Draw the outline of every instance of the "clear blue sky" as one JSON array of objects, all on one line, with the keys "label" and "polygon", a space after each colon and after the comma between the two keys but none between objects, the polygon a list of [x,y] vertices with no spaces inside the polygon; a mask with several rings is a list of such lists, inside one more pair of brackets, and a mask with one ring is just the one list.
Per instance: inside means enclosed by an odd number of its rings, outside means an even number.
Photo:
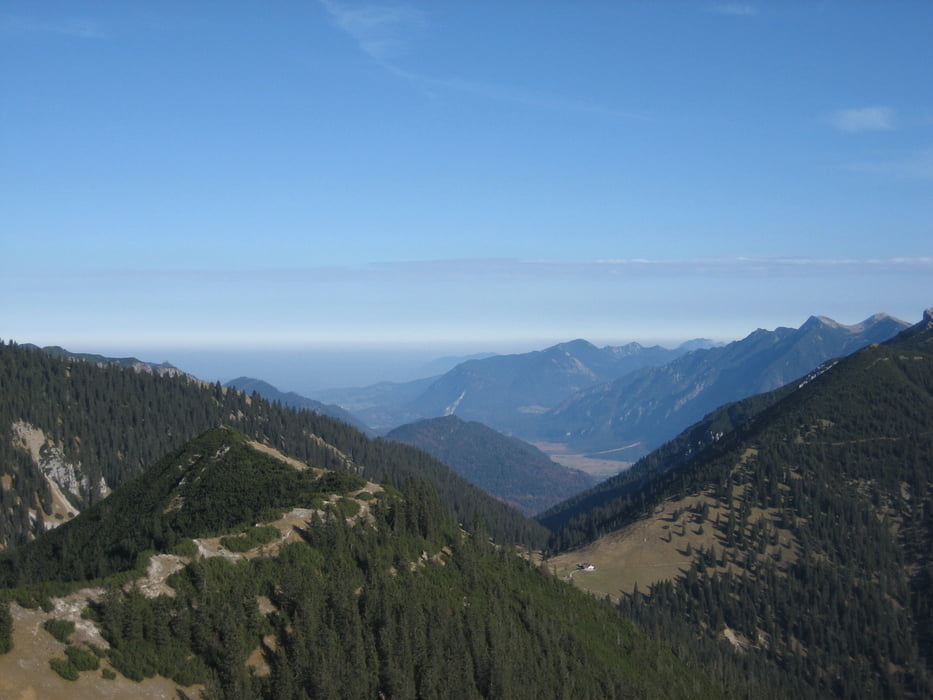
[{"label": "clear blue sky", "polygon": [[932,2],[382,2],[294,1],[6,2],[0,3],[0,338],[92,351],[114,349],[141,356],[166,349],[342,347],[402,343],[500,351],[583,337],[599,343],[742,337],[758,327],[797,326],[813,313],[851,324],[881,310],[914,322],[933,301],[933,13]]}]

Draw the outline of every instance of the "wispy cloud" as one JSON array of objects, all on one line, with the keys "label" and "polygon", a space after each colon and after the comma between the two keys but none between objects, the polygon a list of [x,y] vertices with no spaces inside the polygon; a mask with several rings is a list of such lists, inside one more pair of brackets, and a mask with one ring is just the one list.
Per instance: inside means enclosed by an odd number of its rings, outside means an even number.
[{"label": "wispy cloud", "polygon": [[102,39],[108,36],[103,26],[98,22],[91,20],[62,20],[53,22],[21,17],[0,16],[0,31],[5,33],[24,34],[52,34],[84,39]]},{"label": "wispy cloud", "polygon": [[319,0],[338,27],[352,37],[362,51],[378,61],[385,61],[406,53],[412,36],[422,31],[426,25],[425,17],[421,11],[407,4],[380,4],[352,5],[332,0]]},{"label": "wispy cloud", "polygon": [[647,114],[615,109],[567,96],[486,82],[447,77],[435,77],[412,72],[386,63],[384,67],[394,75],[414,85],[430,90],[442,90],[460,93],[498,102],[508,103],[538,109],[627,118],[646,119]]},{"label": "wispy cloud", "polygon": [[854,108],[839,110],[828,115],[827,120],[834,128],[851,133],[891,130],[895,128],[896,113],[892,108],[883,106],[873,106],[869,107]]},{"label": "wispy cloud", "polygon": [[[203,267],[159,268],[98,268],[80,271],[56,270],[58,277],[67,279],[175,281],[190,279],[216,284],[240,285],[246,280],[280,286],[293,279],[303,285],[321,285],[399,282],[432,286],[440,283],[494,281],[562,280],[595,281],[602,279],[691,277],[696,276],[731,277],[793,277],[830,274],[855,276],[872,273],[917,274],[928,275],[933,273],[933,257],[901,256],[879,258],[784,256],[766,257],[732,256],[713,258],[635,258],[569,261],[503,258],[471,258],[398,261],[350,265],[244,267],[233,277],[227,269]],[[27,269],[12,277],[34,278],[35,270]]]},{"label": "wispy cloud", "polygon": [[872,162],[862,162],[850,164],[847,168],[852,171],[899,179],[916,180],[933,180],[933,146],[915,152],[899,154]]},{"label": "wispy cloud", "polygon": [[453,77],[433,76],[403,68],[394,60],[407,53],[414,38],[427,29],[428,23],[423,12],[407,4],[385,4],[351,5],[335,0],[319,0],[338,28],[353,38],[359,48],[392,75],[416,87],[429,91],[444,90],[495,101],[539,109],[618,117],[645,118],[645,115],[610,108],[575,98],[517,87]]},{"label": "wispy cloud", "polygon": [[654,259],[635,258],[629,259],[611,259],[576,263],[535,261],[520,263],[536,266],[557,277],[564,275],[577,276],[582,279],[635,276],[664,278],[670,277],[710,276],[731,277],[780,277],[808,275],[843,274],[857,275],[869,272],[922,272],[926,274],[933,272],[933,257],[853,258],[818,258],[802,256],[767,257],[735,256],[718,258]]},{"label": "wispy cloud", "polygon": [[707,6],[706,11],[711,13],[734,16],[747,17],[754,16],[758,14],[757,8],[751,5],[743,3],[723,3]]}]

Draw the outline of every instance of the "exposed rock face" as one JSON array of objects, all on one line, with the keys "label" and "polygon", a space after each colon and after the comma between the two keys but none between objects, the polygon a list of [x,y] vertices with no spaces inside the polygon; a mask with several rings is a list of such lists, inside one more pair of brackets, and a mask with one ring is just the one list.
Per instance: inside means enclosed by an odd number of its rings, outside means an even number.
[{"label": "exposed rock face", "polygon": [[[36,467],[46,480],[52,493],[52,510],[49,517],[39,509],[33,516],[36,522],[41,521],[45,530],[51,529],[64,522],[65,518],[74,517],[79,512],[67,495],[84,499],[92,490],[89,478],[82,471],[80,462],[74,462],[69,460],[61,447],[49,440],[41,429],[19,420],[11,425],[14,436],[14,445],[29,453]],[[102,477],[93,488],[100,497],[104,496],[111,491]]]},{"label": "exposed rock face", "polygon": [[75,495],[80,495],[88,492],[90,484],[88,479],[81,471],[80,462],[73,464],[67,460],[61,448],[48,440],[42,430],[23,422],[15,422],[12,427],[14,434],[20,441],[20,446],[29,451],[36,465],[44,476],[50,479],[61,489]]}]

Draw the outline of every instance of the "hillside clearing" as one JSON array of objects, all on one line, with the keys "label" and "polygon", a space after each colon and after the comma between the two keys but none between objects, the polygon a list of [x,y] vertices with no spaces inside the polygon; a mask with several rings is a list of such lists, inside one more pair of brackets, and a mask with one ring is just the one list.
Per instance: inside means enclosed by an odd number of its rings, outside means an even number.
[{"label": "hillside clearing", "polygon": [[[631,594],[637,586],[642,593],[657,581],[677,579],[699,555],[699,550],[714,548],[718,552],[723,550],[724,528],[716,523],[725,523],[729,510],[707,493],[673,501],[668,501],[657,507],[650,517],[608,534],[581,548],[557,555],[546,562],[559,578],[571,581],[578,587],[600,597],[608,596],[618,602],[621,593]],[[777,530],[779,544],[768,546],[763,554],[780,557],[783,568],[795,558],[796,548],[787,530]],[[773,519],[777,514],[754,508],[749,517],[749,523]],[[587,571],[577,568],[583,562],[594,565],[594,570]],[[706,503],[709,514],[703,519],[697,512]]]}]

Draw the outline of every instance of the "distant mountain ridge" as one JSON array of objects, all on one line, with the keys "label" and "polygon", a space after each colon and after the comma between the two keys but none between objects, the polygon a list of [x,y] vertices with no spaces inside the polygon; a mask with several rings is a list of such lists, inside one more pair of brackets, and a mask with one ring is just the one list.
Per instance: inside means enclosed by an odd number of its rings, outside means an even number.
[{"label": "distant mountain ridge", "polygon": [[347,423],[367,434],[371,434],[370,428],[350,412],[335,404],[327,404],[305,397],[294,392],[283,392],[263,380],[242,376],[226,382],[224,386],[236,389],[250,395],[254,392],[266,400],[276,402],[292,408],[312,410],[318,413],[330,416]]},{"label": "distant mountain ridge", "polygon": [[537,448],[516,438],[506,436],[477,422],[465,422],[454,415],[424,420],[396,428],[387,434],[385,438],[418,447],[439,459],[465,478],[488,493],[513,505],[529,515],[539,512],[594,485],[595,479],[586,473],[557,464]]},{"label": "distant mountain ridge", "polygon": [[364,387],[338,388],[314,392],[317,400],[330,404],[335,404],[349,411],[376,432],[382,432],[407,423],[416,421],[424,417],[410,411],[405,406],[426,390],[441,375],[437,375],[406,382],[382,382]]},{"label": "distant mountain ridge", "polygon": [[579,391],[591,386],[616,379],[640,368],[663,364],[686,352],[680,348],[669,349],[658,346],[645,347],[637,343],[599,348],[585,340],[579,339],[534,352],[498,356],[462,363],[439,378],[420,395],[404,407],[413,413],[427,418],[455,414],[465,420],[477,421],[504,433],[525,436],[532,434],[541,415]]},{"label": "distant mountain ridge", "polygon": [[907,328],[909,324],[886,314],[876,314],[858,324],[847,326],[822,316],[813,316],[797,329],[780,327],[772,331],[758,329],[744,339],[719,347],[692,351],[662,366],[643,368],[615,381],[586,389],[554,409],[543,420],[542,436],[556,442],[564,442],[581,451],[617,450],[617,458],[633,460],[658,446],[721,405],[777,388],[809,372],[828,359],[847,355],[867,345],[885,341]]},{"label": "distant mountain ridge", "polygon": [[664,363],[698,346],[707,347],[715,344],[710,340],[694,339],[672,350],[658,346],[645,347],[637,343],[599,348],[584,340],[579,339],[537,351],[504,355],[490,354],[461,362],[443,374],[402,383],[384,382],[366,387],[324,390],[314,394],[317,400],[341,405],[380,433],[422,419],[456,414],[465,420],[474,420],[503,433],[529,437],[534,433],[533,427],[541,415],[582,388],[617,378],[637,368]]}]

